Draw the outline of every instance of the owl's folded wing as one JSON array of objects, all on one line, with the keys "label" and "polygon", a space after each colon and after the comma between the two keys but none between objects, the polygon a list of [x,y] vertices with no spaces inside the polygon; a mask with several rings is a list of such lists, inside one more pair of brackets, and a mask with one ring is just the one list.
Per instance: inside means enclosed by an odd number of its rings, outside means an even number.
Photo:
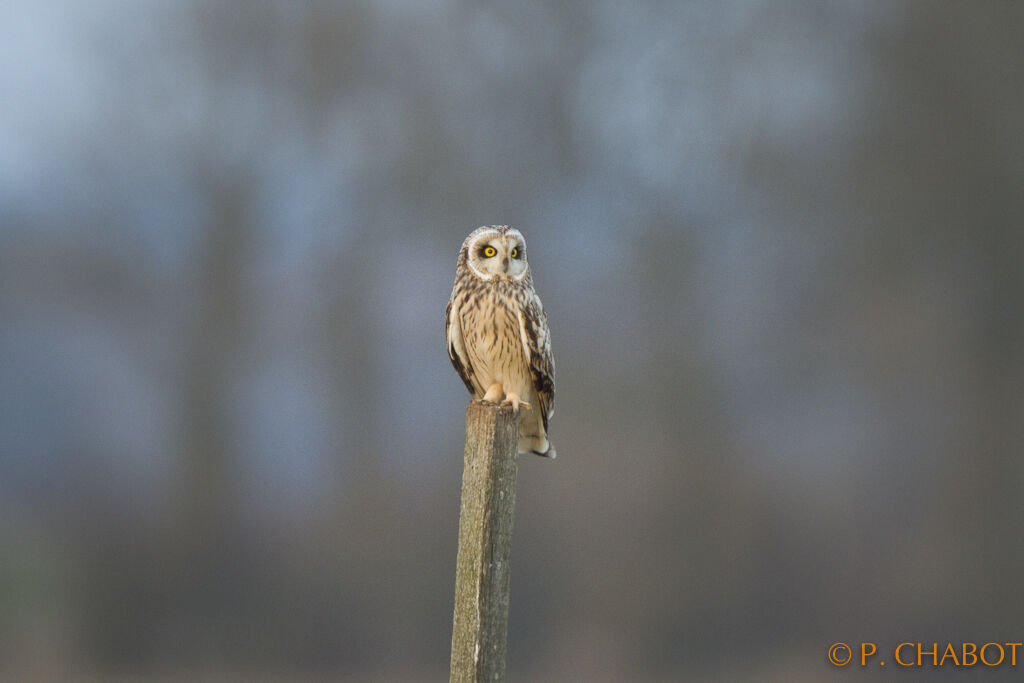
[{"label": "owl's folded wing", "polygon": [[554,388],[555,368],[550,342],[550,335],[546,317],[540,299],[535,293],[531,292],[524,307],[519,312],[520,333],[530,369],[533,385],[540,402],[539,410],[546,431],[548,427],[548,422],[554,413],[555,386]]},{"label": "owl's folded wing", "polygon": [[448,302],[446,309],[446,319],[445,323],[448,354],[454,368],[464,383],[471,396],[477,397],[483,395],[483,389],[476,386],[475,381],[469,371],[469,363],[465,348],[459,315],[453,304],[454,298]]}]

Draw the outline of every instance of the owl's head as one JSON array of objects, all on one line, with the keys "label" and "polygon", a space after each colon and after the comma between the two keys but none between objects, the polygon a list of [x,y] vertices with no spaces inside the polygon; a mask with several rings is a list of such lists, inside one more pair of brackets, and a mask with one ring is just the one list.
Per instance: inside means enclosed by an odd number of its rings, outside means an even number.
[{"label": "owl's head", "polygon": [[527,276],[529,269],[526,257],[526,247],[524,238],[518,230],[507,226],[485,226],[477,229],[470,234],[463,243],[460,256],[464,258],[466,264],[475,276],[485,281],[505,279],[519,281]]}]

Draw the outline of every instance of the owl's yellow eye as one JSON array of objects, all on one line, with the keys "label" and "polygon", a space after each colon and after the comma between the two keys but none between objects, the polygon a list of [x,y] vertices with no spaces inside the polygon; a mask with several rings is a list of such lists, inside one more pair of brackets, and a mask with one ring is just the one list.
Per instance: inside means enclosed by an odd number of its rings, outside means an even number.
[{"label": "owl's yellow eye", "polygon": [[483,255],[488,258],[492,257],[496,255],[496,250],[493,246],[488,246],[483,249]]},{"label": "owl's yellow eye", "polygon": [[513,248],[510,253],[511,257],[515,259],[519,258],[519,252],[518,248]]}]

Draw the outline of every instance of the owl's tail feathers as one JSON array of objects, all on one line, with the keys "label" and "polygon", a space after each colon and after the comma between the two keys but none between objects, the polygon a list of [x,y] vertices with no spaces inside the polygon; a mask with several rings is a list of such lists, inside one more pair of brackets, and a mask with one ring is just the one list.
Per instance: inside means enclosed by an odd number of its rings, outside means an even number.
[{"label": "owl's tail feathers", "polygon": [[537,450],[532,450],[531,452],[536,455],[553,459],[557,457],[556,451],[553,445],[549,440],[547,443],[548,447],[546,451],[542,452]]},{"label": "owl's tail feathers", "polygon": [[518,444],[518,451],[520,454],[529,453],[552,459],[556,457],[556,452],[553,446],[542,430],[539,434],[529,432],[533,425],[525,420],[522,424]]}]

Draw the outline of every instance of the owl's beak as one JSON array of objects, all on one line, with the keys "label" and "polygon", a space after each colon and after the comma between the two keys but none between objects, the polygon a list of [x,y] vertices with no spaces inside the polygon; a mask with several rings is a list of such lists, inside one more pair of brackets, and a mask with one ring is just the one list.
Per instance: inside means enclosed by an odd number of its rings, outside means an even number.
[{"label": "owl's beak", "polygon": [[506,256],[503,260],[503,266],[505,274],[508,272],[509,260]]}]

